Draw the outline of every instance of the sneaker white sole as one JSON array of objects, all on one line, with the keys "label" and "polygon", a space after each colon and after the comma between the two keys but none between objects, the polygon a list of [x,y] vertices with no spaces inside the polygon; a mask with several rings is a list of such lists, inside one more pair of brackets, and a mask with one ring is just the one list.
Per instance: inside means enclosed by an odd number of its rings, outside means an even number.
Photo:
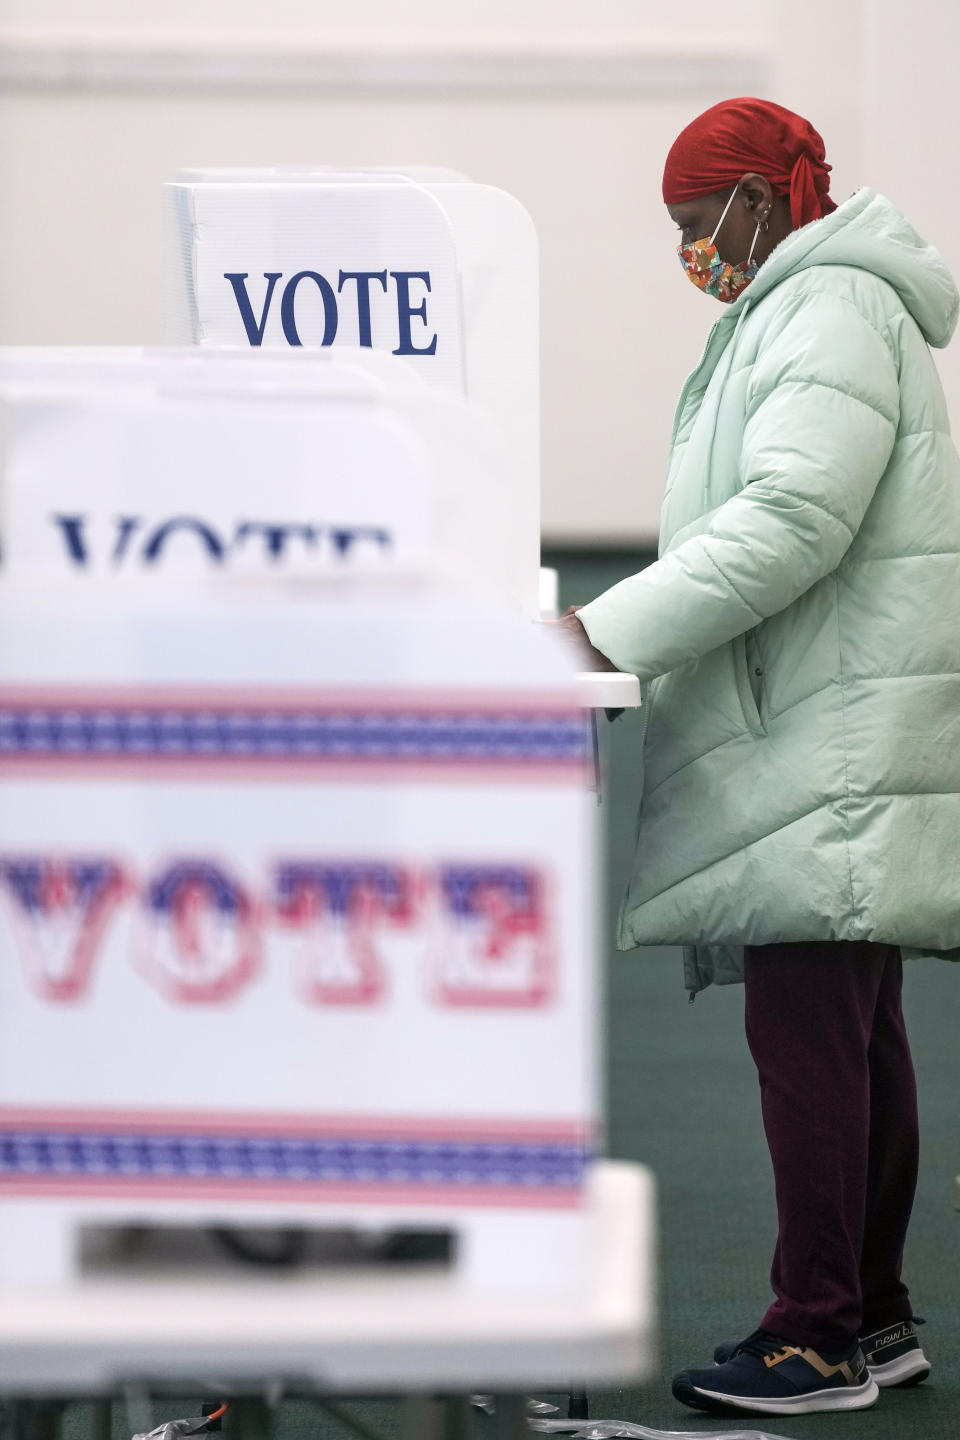
[{"label": "sneaker white sole", "polygon": [[748,1413],[771,1415],[784,1415],[865,1409],[875,1404],[879,1397],[879,1388],[872,1377],[858,1387],[833,1388],[801,1395],[771,1399],[758,1397],[754,1399],[693,1387],[694,1392],[708,1400]]},{"label": "sneaker white sole", "polygon": [[931,1365],[921,1350],[913,1350],[883,1364],[877,1365],[869,1365],[870,1375],[880,1387],[890,1387],[902,1385],[913,1379],[917,1384],[930,1373]]}]

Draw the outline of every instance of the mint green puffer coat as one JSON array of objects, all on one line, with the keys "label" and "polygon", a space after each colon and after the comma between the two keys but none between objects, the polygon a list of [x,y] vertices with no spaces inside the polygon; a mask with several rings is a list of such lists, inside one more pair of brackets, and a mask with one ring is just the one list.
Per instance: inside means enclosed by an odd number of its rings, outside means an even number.
[{"label": "mint green puffer coat", "polygon": [[618,945],[686,944],[688,987],[739,978],[743,944],[838,939],[899,943],[908,954],[960,948],[960,462],[949,436],[945,402],[928,346],[945,346],[957,324],[958,290],[940,258],[885,198],[864,188],[827,217],[788,235],[713,328],[700,363],[683,388],[674,426],[658,561],[578,611],[592,642],[621,668],[645,680],[646,730],[636,864],[620,920]]}]

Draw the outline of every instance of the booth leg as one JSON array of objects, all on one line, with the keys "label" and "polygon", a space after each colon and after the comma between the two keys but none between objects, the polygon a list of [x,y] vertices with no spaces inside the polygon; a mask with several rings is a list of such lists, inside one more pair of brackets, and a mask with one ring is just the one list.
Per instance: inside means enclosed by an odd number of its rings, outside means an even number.
[{"label": "booth leg", "polygon": [[570,1390],[568,1404],[568,1419],[589,1419],[588,1397],[584,1390]]},{"label": "booth leg", "polygon": [[496,1440],[527,1440],[529,1433],[527,1414],[527,1401],[525,1396],[512,1394],[495,1396],[496,1412],[495,1418],[496,1428]]},{"label": "booth leg", "polygon": [[17,1400],[10,1402],[5,1408],[11,1440],[63,1440],[63,1419],[66,1403],[61,1401],[43,1401]]},{"label": "booth leg", "polygon": [[108,1399],[96,1399],[87,1401],[84,1430],[85,1440],[111,1440],[112,1434],[112,1402]]},{"label": "booth leg", "polygon": [[442,1397],[408,1396],[402,1402],[402,1440],[472,1440],[474,1433],[473,1415],[469,1396],[446,1396]]},{"label": "booth leg", "polygon": [[273,1424],[272,1408],[262,1399],[248,1396],[233,1399],[230,1403],[225,1430],[233,1440],[271,1440]]},{"label": "booth leg", "polygon": [[402,1440],[445,1440],[445,1434],[447,1417],[444,1402],[432,1396],[410,1395],[403,1399],[401,1408],[402,1422],[401,1428]]},{"label": "booth leg", "polygon": [[445,1440],[472,1440],[474,1432],[474,1415],[469,1396],[451,1396],[444,1399],[445,1417]]}]

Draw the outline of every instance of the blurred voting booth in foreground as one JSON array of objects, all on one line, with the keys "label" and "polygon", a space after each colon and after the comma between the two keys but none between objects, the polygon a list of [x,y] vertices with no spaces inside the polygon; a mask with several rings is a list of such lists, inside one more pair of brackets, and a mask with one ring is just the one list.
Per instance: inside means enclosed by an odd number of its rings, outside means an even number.
[{"label": "blurred voting booth in foreground", "polygon": [[[165,191],[169,348],[0,350],[0,1393],[95,1395],[160,1376],[169,1384],[225,1375],[243,1392],[279,1380],[336,1393],[513,1391],[499,1423],[503,1439],[526,1428],[518,1387],[643,1378],[654,1365],[652,1178],[641,1168],[602,1161],[594,754],[587,705],[631,704],[619,676],[576,677],[568,653],[533,619],[554,604],[539,574],[537,242],[528,216],[513,198],[445,171],[186,171]],[[453,1263],[405,1276],[310,1268],[268,1277],[124,1259],[123,1234],[196,1235],[211,1230],[447,1234]],[[462,1412],[452,1406],[448,1433],[462,1435]]]},{"label": "blurred voting booth in foreground", "polygon": [[[495,510],[508,487],[497,446],[462,398],[378,374],[353,352],[302,356],[0,351],[0,500],[3,532],[0,673],[0,1390],[93,1394],[136,1375],[294,1375],[340,1390],[639,1376],[652,1365],[652,1195],[645,1172],[601,1163],[595,821],[590,733],[566,653],[541,629],[514,615],[479,559],[467,585],[459,559],[452,577],[442,488],[455,464]],[[305,1274],[254,1292],[208,1282],[84,1268],[91,1241],[135,1228],[212,1226],[440,1230],[455,1237],[455,1261],[444,1277],[333,1286]]]}]

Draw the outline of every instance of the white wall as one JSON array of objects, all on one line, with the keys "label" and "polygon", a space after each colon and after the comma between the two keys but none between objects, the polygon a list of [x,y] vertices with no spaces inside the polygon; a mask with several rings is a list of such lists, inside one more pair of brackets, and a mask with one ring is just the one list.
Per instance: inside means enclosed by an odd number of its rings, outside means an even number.
[{"label": "white wall", "polygon": [[[960,59],[960,6],[945,0],[911,0],[908,24],[894,24],[890,0],[862,0],[864,16],[863,41],[864,62],[860,90],[863,121],[863,160],[870,183],[906,212],[919,231],[940,250],[955,276],[960,276],[960,188],[957,183],[958,133],[953,118]],[[955,435],[960,429],[960,338],[945,351],[934,353],[951,405]]]},{"label": "white wall", "polygon": [[11,102],[11,119],[27,142],[7,156],[0,175],[9,223],[0,229],[0,337],[10,343],[153,341],[161,338],[159,186],[183,164],[249,164],[306,160],[389,163],[423,161],[447,165],[516,194],[530,211],[540,234],[542,277],[543,498],[544,530],[557,537],[655,535],[672,399],[698,351],[713,308],[685,284],[672,251],[676,239],[658,198],[662,155],[694,104],[641,105],[624,98],[611,101],[472,97],[456,102],[408,99],[261,97],[253,107],[241,97],[178,96],[175,102],[121,95],[24,95]]},{"label": "white wall", "polygon": [[[743,0],[722,12],[723,25],[704,26],[702,11],[645,0],[391,0],[271,0],[71,0],[4,0],[0,31],[0,342],[150,342],[161,338],[159,191],[180,165],[292,162],[429,163],[450,166],[516,194],[531,211],[542,239],[544,531],[552,540],[632,543],[655,536],[665,454],[676,391],[695,360],[717,308],[683,281],[658,190],[663,157],[676,132],[699,110],[730,93],[763,93],[807,114],[824,134],[840,199],[864,182],[888,191],[948,254],[960,224],[949,190],[954,141],[947,117],[960,15],[940,0],[916,0],[908,27],[891,0],[808,0],[801,10],[783,0]],[[960,370],[948,359],[943,370],[951,389],[960,389]],[[377,61],[379,84],[363,66]]]},{"label": "white wall", "polygon": [[[5,0],[3,15],[10,27],[96,33],[111,29],[134,33],[211,30],[224,37],[239,31],[366,35],[375,40],[414,35],[464,37],[489,36],[507,41],[523,34],[541,38],[565,34],[586,37],[608,35],[621,40],[628,36],[703,39],[704,19],[694,8],[664,7],[660,0],[404,0],[351,0],[348,6],[329,0],[272,0],[266,7],[261,0],[83,0]],[[771,9],[766,0],[742,0],[722,18],[726,40],[748,43]]]}]

